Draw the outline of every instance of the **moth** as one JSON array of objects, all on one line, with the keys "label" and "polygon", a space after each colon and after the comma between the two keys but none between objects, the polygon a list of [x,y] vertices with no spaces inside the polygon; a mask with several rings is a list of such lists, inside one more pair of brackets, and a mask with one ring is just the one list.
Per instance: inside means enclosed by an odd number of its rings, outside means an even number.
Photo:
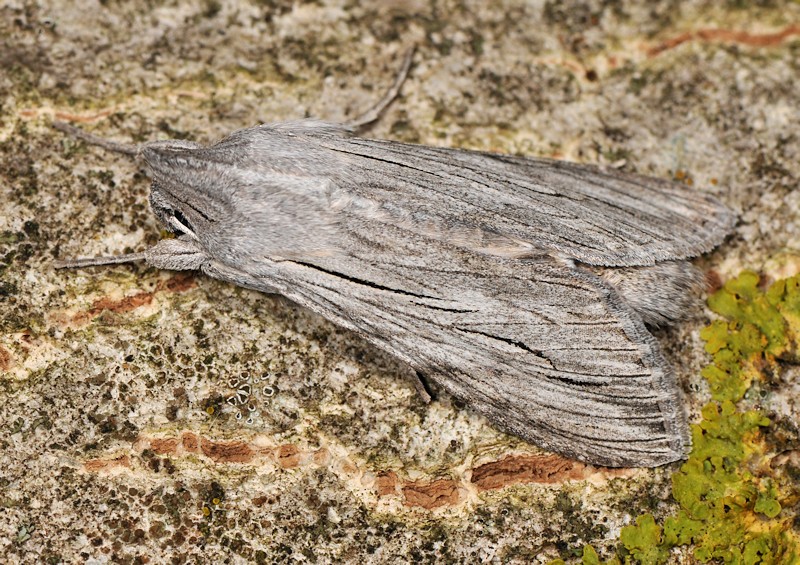
[{"label": "moth", "polygon": [[736,221],[731,211],[712,197],[684,185],[583,164],[361,138],[353,130],[369,121],[396,95],[411,57],[385,99],[361,120],[342,125],[310,119],[267,124],[240,130],[209,146],[181,140],[125,145],[104,140],[62,123],[55,127],[94,144],[142,158],[153,177],[149,203],[158,220],[175,235],[138,254],[58,262],[57,267],[77,267],[143,260],[158,269],[203,271],[208,276],[267,293],[276,293],[363,337],[500,427],[542,448],[593,464],[608,466],[659,466],[685,457],[690,443],[682,395],[674,373],[648,326],[669,324],[681,318],[690,308],[699,278],[688,260],[716,247]]}]

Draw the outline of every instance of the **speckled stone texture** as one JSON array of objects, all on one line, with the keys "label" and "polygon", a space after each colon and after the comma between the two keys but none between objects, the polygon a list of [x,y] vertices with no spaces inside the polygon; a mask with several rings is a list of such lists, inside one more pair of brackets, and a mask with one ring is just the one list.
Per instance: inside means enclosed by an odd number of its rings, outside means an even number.
[{"label": "speckled stone texture", "polygon": [[[797,118],[800,107],[800,6],[795,2],[605,2],[345,1],[10,1],[0,3],[0,517],[0,552],[7,563],[248,563],[539,562],[570,556],[586,542],[607,550],[615,545],[620,527],[645,510],[661,516],[670,510],[669,469],[608,471],[565,460],[506,435],[446,397],[423,405],[399,365],[362,341],[285,301],[203,278],[132,266],[55,272],[52,259],[140,250],[161,237],[147,204],[148,181],[134,162],[66,138],[47,125],[54,117],[125,142],[181,137],[206,142],[253,123],[309,116],[342,121],[370,105],[391,82],[405,50],[416,43],[415,63],[402,95],[369,134],[376,137],[621,165],[627,170],[681,179],[718,196],[741,214],[741,223],[730,241],[700,263],[724,279],[746,266],[776,277],[797,272],[800,143]],[[697,335],[700,319],[658,334],[687,392],[690,415],[708,398],[698,370],[706,361]],[[783,416],[798,418],[796,403],[788,399]]]}]

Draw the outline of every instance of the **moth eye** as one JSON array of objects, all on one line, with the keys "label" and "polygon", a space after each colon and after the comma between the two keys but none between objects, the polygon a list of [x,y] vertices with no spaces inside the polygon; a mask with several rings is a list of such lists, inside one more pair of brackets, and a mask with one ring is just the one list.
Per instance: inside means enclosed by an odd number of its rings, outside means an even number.
[{"label": "moth eye", "polygon": [[172,227],[177,235],[181,235],[185,234],[194,235],[194,230],[191,223],[188,220],[179,210],[174,210],[169,218],[170,227]]}]

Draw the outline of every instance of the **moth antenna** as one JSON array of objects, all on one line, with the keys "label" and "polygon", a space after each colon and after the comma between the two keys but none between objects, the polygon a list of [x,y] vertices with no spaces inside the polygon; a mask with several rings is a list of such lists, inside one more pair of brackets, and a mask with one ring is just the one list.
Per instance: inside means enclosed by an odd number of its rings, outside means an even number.
[{"label": "moth antenna", "polygon": [[410,69],[415,50],[414,46],[405,53],[401,68],[393,84],[386,93],[375,105],[365,112],[351,120],[347,121],[343,125],[354,130],[360,129],[378,119],[382,113],[398,96],[401,88],[407,77]]},{"label": "moth antenna", "polygon": [[72,268],[80,268],[92,266],[100,266],[116,264],[120,264],[139,261],[147,259],[144,252],[139,253],[123,254],[123,255],[87,258],[60,260],[53,261],[53,265],[55,269]]},{"label": "moth antenna", "polygon": [[91,145],[98,146],[110,151],[136,157],[140,151],[138,145],[120,143],[109,140],[89,133],[81,129],[60,121],[55,121],[51,123],[54,128],[65,133],[74,138],[79,139]]}]

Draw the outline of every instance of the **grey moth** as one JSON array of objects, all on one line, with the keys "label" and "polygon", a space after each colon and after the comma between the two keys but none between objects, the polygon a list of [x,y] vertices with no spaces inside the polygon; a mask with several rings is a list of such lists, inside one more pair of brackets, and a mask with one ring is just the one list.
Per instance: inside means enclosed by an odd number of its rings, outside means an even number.
[{"label": "grey moth", "polygon": [[604,466],[656,466],[684,458],[690,443],[683,399],[673,371],[647,326],[673,323],[688,311],[699,279],[688,260],[717,246],[734,225],[734,215],[718,201],[684,185],[575,163],[360,138],[351,127],[311,119],[261,125],[240,130],[209,146],[187,141],[157,141],[136,147],[105,141],[60,123],[57,127],[89,142],[141,157],[152,175],[151,206],[159,221],[176,236],[135,255],[59,262],[58,267],[75,267],[142,260],[159,269],[198,270],[211,277],[267,293],[277,293],[362,336],[503,429],[547,450]]}]

